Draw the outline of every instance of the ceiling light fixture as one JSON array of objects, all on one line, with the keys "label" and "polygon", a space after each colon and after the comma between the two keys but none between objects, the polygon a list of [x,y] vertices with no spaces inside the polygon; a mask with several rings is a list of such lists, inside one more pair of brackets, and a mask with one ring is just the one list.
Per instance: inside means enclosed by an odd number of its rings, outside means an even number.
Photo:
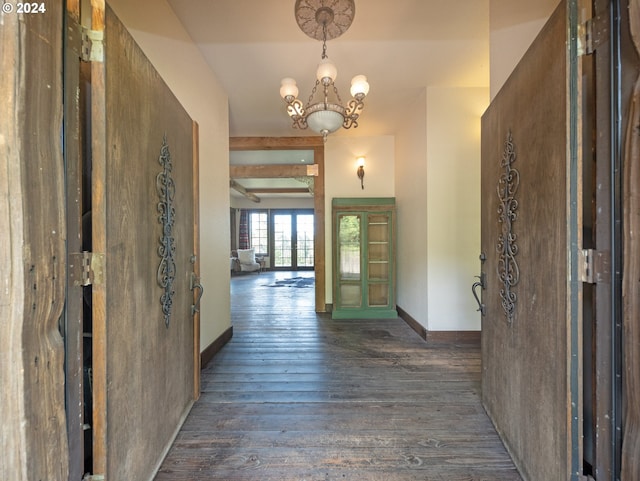
[{"label": "ceiling light fixture", "polygon": [[337,76],[337,67],[328,59],[326,42],[343,34],[351,25],[355,12],[354,0],[297,0],[295,6],[295,16],[300,29],[311,38],[322,40],[323,44],[322,57],[316,73],[317,79],[306,106],[297,97],[299,92],[295,80],[291,78],[284,78],[281,83],[280,94],[287,104],[287,112],[293,121],[293,127],[303,129],[309,128],[322,135],[325,142],[328,135],[342,127],[346,129],[358,127],[358,120],[364,105],[363,101],[369,91],[369,85],[364,75],[357,75],[352,79],[350,92],[352,97],[344,107],[334,82]]}]

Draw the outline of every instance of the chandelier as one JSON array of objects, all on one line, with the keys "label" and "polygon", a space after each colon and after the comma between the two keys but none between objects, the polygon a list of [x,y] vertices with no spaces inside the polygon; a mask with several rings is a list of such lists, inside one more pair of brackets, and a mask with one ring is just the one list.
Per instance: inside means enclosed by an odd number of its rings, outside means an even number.
[{"label": "chandelier", "polygon": [[334,82],[337,76],[337,67],[328,59],[326,42],[343,34],[351,25],[355,12],[354,0],[297,0],[295,6],[295,14],[298,25],[303,32],[312,38],[322,41],[322,56],[316,74],[317,79],[306,104],[297,98],[299,91],[295,80],[291,78],[284,78],[281,83],[280,94],[287,104],[287,112],[293,122],[293,127],[303,129],[309,128],[322,135],[325,142],[328,135],[342,127],[346,129],[358,127],[358,120],[364,105],[363,101],[369,90],[369,85],[364,75],[357,75],[352,79],[350,92],[352,97],[344,107]]}]

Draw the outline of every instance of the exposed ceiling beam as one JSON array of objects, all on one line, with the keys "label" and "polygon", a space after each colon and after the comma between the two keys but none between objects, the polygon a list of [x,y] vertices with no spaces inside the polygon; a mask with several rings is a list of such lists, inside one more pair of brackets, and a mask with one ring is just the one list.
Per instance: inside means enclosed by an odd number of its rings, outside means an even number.
[{"label": "exposed ceiling beam", "polygon": [[302,188],[270,188],[264,187],[266,188],[254,188],[246,189],[248,193],[255,194],[298,194],[302,193],[306,194],[309,193],[309,189],[304,187]]},{"label": "exposed ceiling beam", "polygon": [[318,176],[318,168],[317,164],[311,165],[281,164],[274,164],[272,165],[234,165],[230,166],[230,178],[290,178],[312,176]]},{"label": "exposed ceiling beam", "polygon": [[256,195],[254,193],[250,192],[245,188],[234,180],[230,178],[230,187],[240,193],[247,198],[253,202],[260,203],[261,199]]},{"label": "exposed ceiling beam", "polygon": [[229,150],[298,150],[308,148],[324,146],[323,138],[320,136],[312,137],[229,137]]}]

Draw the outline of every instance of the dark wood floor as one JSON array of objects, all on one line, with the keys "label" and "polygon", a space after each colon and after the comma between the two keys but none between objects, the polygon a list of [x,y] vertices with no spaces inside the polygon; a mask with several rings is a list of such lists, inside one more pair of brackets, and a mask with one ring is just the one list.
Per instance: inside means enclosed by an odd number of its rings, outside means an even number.
[{"label": "dark wood floor", "polygon": [[460,480],[512,481],[521,479],[480,403],[480,350],[476,345],[428,345],[400,319],[332,321],[329,316],[315,314],[313,287],[273,286],[276,281],[313,273],[266,272],[232,277],[232,315],[234,337],[202,372],[202,395],[186,421],[155,480],[333,481]]}]

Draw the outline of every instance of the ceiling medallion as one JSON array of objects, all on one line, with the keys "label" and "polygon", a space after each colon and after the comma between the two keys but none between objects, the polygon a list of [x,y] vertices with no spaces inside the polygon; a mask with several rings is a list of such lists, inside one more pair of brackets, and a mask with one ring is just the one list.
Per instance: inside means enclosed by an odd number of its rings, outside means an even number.
[{"label": "ceiling medallion", "polygon": [[358,120],[364,105],[363,101],[369,91],[369,85],[364,75],[357,75],[352,79],[350,92],[353,97],[344,106],[334,82],[337,75],[337,67],[328,59],[326,41],[340,36],[349,28],[354,18],[355,10],[354,0],[297,0],[295,6],[295,16],[300,29],[311,38],[322,40],[323,44],[322,55],[316,74],[317,80],[306,105],[297,98],[299,91],[295,80],[291,78],[284,78],[281,83],[280,94],[287,104],[287,111],[293,122],[293,127],[303,129],[309,128],[322,135],[325,142],[328,135],[342,127],[346,129],[358,127]]},{"label": "ceiling medallion", "polygon": [[[295,15],[298,25],[303,32],[310,37],[317,40],[330,40],[338,37],[347,31],[351,24],[355,15],[355,7],[354,0],[297,0],[295,6]],[[323,25],[326,25],[326,39],[324,38]]]}]

